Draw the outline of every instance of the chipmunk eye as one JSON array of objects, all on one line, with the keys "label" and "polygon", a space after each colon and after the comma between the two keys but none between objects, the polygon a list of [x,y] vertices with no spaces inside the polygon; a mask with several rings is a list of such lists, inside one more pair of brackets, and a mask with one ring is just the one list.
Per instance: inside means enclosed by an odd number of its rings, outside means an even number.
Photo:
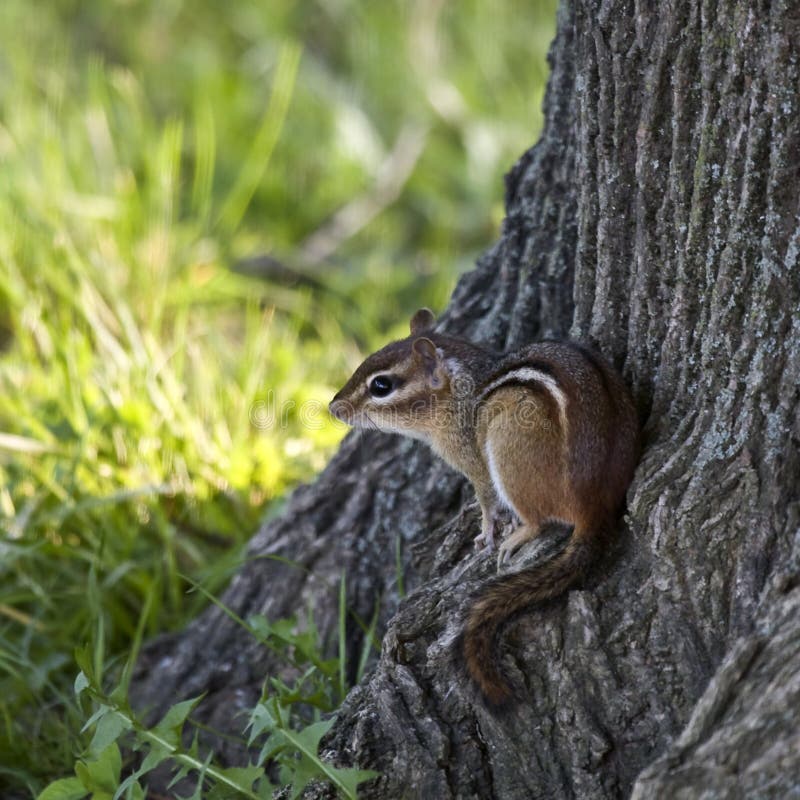
[{"label": "chipmunk eye", "polygon": [[392,392],[395,387],[391,376],[385,375],[378,375],[371,380],[368,388],[371,395],[380,398],[388,396]]}]

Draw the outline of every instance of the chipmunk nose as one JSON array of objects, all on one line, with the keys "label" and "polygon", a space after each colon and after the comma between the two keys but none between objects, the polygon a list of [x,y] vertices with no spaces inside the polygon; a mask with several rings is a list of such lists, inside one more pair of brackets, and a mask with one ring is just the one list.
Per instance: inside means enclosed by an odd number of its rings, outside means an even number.
[{"label": "chipmunk nose", "polygon": [[336,395],[329,404],[329,413],[337,419],[344,422],[348,422],[347,413],[349,405],[347,402],[341,399]]}]

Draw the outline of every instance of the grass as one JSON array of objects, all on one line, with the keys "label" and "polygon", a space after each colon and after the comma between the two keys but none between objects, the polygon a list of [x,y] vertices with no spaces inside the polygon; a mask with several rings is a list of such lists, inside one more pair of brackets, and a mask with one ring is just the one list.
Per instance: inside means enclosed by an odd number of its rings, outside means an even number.
[{"label": "grass", "polygon": [[89,743],[84,706],[74,698],[75,650],[88,644],[97,676],[122,667],[136,636],[182,627],[208,600],[188,590],[187,574],[215,594],[223,589],[251,533],[289,487],[319,470],[344,431],[323,413],[328,398],[368,350],[405,330],[406,319],[419,304],[442,308],[457,276],[494,237],[502,211],[502,173],[535,137],[544,82],[544,52],[553,31],[552,2],[461,3],[244,0],[240,3],[52,0],[35,5],[8,0],[0,4],[0,794],[34,795],[50,780],[68,774]]}]

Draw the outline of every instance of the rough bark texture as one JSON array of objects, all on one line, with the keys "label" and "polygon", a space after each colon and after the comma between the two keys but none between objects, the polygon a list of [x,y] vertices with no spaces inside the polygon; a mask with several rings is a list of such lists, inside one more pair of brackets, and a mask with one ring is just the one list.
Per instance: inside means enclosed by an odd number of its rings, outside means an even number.
[{"label": "rough bark texture", "polygon": [[[339,575],[347,569],[349,605],[366,619],[380,597],[384,641],[380,661],[362,685],[352,691],[326,744],[331,759],[381,771],[363,797],[422,798],[800,797],[800,394],[800,61],[800,13],[792,2],[573,2],[560,8],[543,137],[507,176],[507,216],[500,241],[459,284],[444,318],[446,329],[507,349],[546,335],[590,338],[621,368],[634,391],[645,427],[645,448],[616,545],[582,585],[545,609],[533,610],[508,630],[506,664],[525,700],[502,718],[476,704],[451,647],[469,597],[495,568],[493,556],[470,549],[479,521],[468,486],[420,445],[375,433],[348,438],[319,481],[294,493],[282,514],[252,539],[252,555],[279,554],[304,565],[308,573],[273,560],[253,560],[235,578],[223,600],[240,615],[287,616],[315,599],[319,627],[334,636]],[[257,698],[263,676],[276,665],[240,628],[213,607],[182,634],[153,644],[144,660],[136,690],[142,702],[161,707],[204,690],[210,723],[224,728]],[[400,537],[408,596],[398,602],[394,550]],[[514,568],[552,548],[554,536],[520,554]],[[362,633],[354,625],[348,643],[356,653]]]}]

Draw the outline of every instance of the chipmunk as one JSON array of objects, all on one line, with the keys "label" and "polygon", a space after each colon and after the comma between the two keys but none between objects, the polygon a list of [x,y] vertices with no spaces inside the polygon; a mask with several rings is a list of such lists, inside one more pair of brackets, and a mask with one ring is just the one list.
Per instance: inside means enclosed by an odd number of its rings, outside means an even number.
[{"label": "chipmunk", "polygon": [[437,454],[472,481],[481,510],[483,523],[475,545],[494,548],[504,510],[510,511],[519,525],[499,546],[499,564],[509,559],[520,546],[538,535],[544,522],[561,521],[574,527],[567,545],[553,559],[525,570],[499,575],[482,587],[469,609],[461,639],[466,669],[491,707],[499,708],[510,701],[514,692],[500,665],[495,646],[503,624],[523,608],[561,594],[582,576],[606,545],[637,462],[640,429],[633,401],[621,378],[603,358],[578,343],[549,341],[530,345],[510,354],[500,354],[461,339],[434,332],[435,318],[429,309],[420,309],[410,321],[410,337],[391,343],[367,358],[329,404],[332,415],[353,426],[396,432],[428,442]]}]

